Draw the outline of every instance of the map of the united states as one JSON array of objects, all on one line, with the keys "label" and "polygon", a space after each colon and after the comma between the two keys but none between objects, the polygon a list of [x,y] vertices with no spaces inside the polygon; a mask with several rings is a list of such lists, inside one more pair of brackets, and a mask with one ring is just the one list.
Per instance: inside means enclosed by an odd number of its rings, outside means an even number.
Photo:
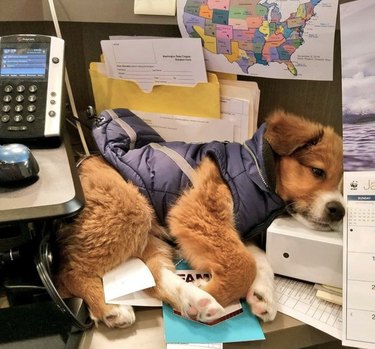
[{"label": "map of the united states", "polygon": [[187,0],[184,7],[183,22],[190,37],[198,37],[202,39],[204,48],[215,54],[223,54],[230,63],[237,63],[243,72],[247,74],[250,67],[256,64],[268,65],[272,62],[285,64],[291,74],[297,75],[297,70],[292,62],[291,57],[304,42],[303,37],[305,26],[315,13],[314,9],[321,0],[312,0],[299,4],[294,12],[290,13],[286,20],[281,20],[282,16],[278,3],[259,0]]}]

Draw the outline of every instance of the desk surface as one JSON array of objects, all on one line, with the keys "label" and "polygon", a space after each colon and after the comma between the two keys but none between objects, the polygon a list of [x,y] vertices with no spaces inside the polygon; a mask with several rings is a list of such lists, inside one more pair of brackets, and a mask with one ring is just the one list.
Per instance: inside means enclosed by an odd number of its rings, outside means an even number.
[{"label": "desk surface", "polygon": [[0,187],[0,222],[6,222],[22,220],[29,220],[71,215],[80,210],[83,206],[83,194],[77,174],[70,145],[65,137],[65,141],[58,148],[46,149],[32,149],[32,152],[38,163],[40,168],[38,180],[32,184],[27,186],[11,187]]},{"label": "desk surface", "polygon": [[[136,310],[136,323],[128,329],[110,329],[101,324],[98,327],[86,332],[78,349],[131,349],[135,348],[150,349],[166,349],[166,344],[164,339],[163,324],[162,317],[160,308],[142,308],[138,307]],[[336,339],[314,328],[288,316],[278,313],[276,319],[270,323],[263,323],[262,327],[266,337],[266,341],[260,341],[224,344],[224,349],[249,349],[253,348],[270,349],[281,349],[304,348],[315,345],[321,345],[324,343],[334,343],[339,341]]]}]

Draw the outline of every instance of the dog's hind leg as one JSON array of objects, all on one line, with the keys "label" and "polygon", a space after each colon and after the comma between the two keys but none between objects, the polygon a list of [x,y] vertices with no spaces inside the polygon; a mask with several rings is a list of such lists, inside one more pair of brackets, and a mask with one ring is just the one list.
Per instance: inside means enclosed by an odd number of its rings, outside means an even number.
[{"label": "dog's hind leg", "polygon": [[233,206],[231,194],[213,161],[207,158],[201,164],[197,170],[193,179],[193,187],[184,193],[171,210],[168,219],[169,226],[171,235],[175,237],[183,256],[194,269],[210,272],[212,277],[204,287],[223,307],[231,303],[245,297],[256,275],[256,261],[246,249],[234,227]]},{"label": "dog's hind leg", "polygon": [[173,252],[170,246],[158,238],[151,236],[145,250],[140,257],[144,261],[151,271],[156,281],[156,286],[145,290],[148,294],[165,302],[172,306],[175,310],[179,311],[183,316],[204,322],[209,322],[220,318],[223,314],[224,310],[211,295],[191,283],[186,282],[177,275],[173,261]]},{"label": "dog's hind leg", "polygon": [[131,306],[105,304],[102,281],[98,275],[89,275],[72,270],[62,272],[58,278],[63,280],[64,285],[69,285],[69,290],[64,286],[60,286],[61,282],[57,280],[58,287],[60,291],[60,295],[65,298],[73,295],[82,298],[87,305],[92,319],[97,323],[100,321],[104,322],[109,327],[125,328],[131,326],[135,321],[135,315]]},{"label": "dog's hind leg", "polygon": [[88,306],[93,320],[102,321],[109,327],[125,327],[131,325],[135,319],[133,308],[126,306],[109,305],[105,303],[101,278],[106,273],[133,256],[140,255],[146,246],[154,217],[153,212],[145,197],[141,195],[135,186],[125,181],[114,169],[109,166],[99,157],[93,157],[84,161],[80,169],[80,176],[85,195],[86,204],[78,216],[71,222],[64,225],[57,233],[58,248],[60,253],[59,264],[55,279],[56,286],[67,296],[72,295],[83,299]]}]

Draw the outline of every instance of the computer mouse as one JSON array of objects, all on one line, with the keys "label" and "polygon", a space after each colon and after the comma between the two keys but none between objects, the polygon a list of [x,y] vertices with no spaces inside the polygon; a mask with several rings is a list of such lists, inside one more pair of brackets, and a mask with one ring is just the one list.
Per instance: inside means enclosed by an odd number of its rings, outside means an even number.
[{"label": "computer mouse", "polygon": [[32,153],[28,147],[22,144],[15,143],[13,144],[0,145],[0,183],[11,183],[22,182],[36,178],[39,171],[39,166],[35,158]]}]

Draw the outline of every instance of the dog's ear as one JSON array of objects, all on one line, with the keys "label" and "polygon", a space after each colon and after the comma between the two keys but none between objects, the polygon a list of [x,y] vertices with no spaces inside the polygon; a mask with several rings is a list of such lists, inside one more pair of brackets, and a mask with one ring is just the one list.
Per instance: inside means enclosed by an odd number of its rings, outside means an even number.
[{"label": "dog's ear", "polygon": [[323,136],[323,126],[317,123],[308,120],[290,113],[287,113],[281,110],[277,110],[270,115],[266,120],[267,125],[264,137],[273,149],[273,151],[282,156],[285,155],[290,155],[297,149],[306,146],[317,144]]}]

